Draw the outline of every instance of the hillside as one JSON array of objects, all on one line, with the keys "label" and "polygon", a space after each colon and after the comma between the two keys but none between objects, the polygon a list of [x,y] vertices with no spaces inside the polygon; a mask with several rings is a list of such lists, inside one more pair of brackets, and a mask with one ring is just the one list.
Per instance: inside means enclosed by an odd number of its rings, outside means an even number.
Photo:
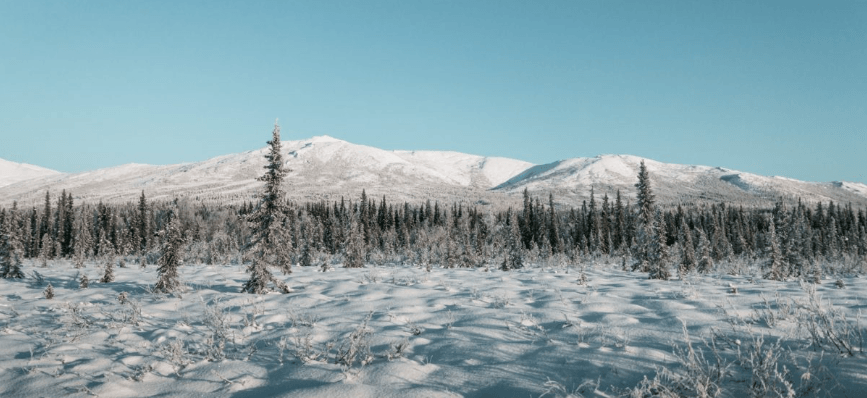
[{"label": "hillside", "polygon": [[[390,151],[351,143],[328,136],[321,136],[308,139],[282,142],[286,166],[291,172],[287,174],[286,187],[289,198],[296,201],[337,200],[341,197],[356,198],[364,188],[372,198],[386,195],[391,202],[435,200],[484,204],[511,205],[518,203],[522,190],[527,189],[540,197],[553,193],[558,204],[577,205],[588,198],[592,187],[599,196],[620,190],[625,200],[634,200],[634,183],[641,158],[628,155],[604,155],[591,158],[575,158],[539,165],[513,159],[481,156],[445,151]],[[143,190],[151,200],[169,200],[176,197],[230,203],[253,200],[261,183],[255,179],[263,172],[265,148],[221,156],[200,162],[161,166],[138,164],[129,164],[87,172],[66,174],[33,166],[14,163],[0,160],[0,204],[9,204],[14,200],[26,206],[40,204],[45,192],[71,191],[78,202],[118,202],[135,200]],[[768,206],[780,197],[789,200],[850,202],[859,206],[867,205],[867,185],[848,182],[814,183],[779,177],[767,177],[719,167],[671,164],[645,159],[660,204],[724,202],[754,206]]]}]

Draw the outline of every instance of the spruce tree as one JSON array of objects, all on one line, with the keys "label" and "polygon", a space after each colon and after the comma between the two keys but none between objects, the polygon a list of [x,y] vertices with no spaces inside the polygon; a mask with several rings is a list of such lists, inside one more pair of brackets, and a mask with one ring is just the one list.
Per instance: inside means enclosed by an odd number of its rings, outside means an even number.
[{"label": "spruce tree", "polygon": [[183,261],[183,248],[186,243],[182,233],[178,215],[173,215],[164,230],[160,232],[160,236],[163,242],[161,249],[161,256],[158,262],[158,280],[153,289],[158,292],[170,293],[179,289],[180,285],[178,273],[178,269]]},{"label": "spruce tree", "polygon": [[500,268],[505,271],[522,268],[523,266],[523,254],[521,240],[521,234],[518,225],[517,214],[509,209],[509,221],[508,225],[504,226],[503,232],[505,233],[504,246],[505,252],[503,262]]},{"label": "spruce tree", "polygon": [[699,228],[698,230],[699,236],[697,269],[699,273],[707,273],[711,271],[714,265],[714,263],[711,254],[711,244],[703,230]]},{"label": "spruce tree", "polygon": [[550,244],[551,251],[554,253],[558,253],[562,251],[562,248],[559,235],[559,222],[555,210],[553,200],[553,194],[549,194],[549,205],[548,228],[548,236]]},{"label": "spruce tree", "polygon": [[104,272],[103,276],[100,280],[100,283],[107,283],[114,282],[115,278],[113,269],[114,265],[113,257],[106,260],[104,266]]},{"label": "spruce tree", "polygon": [[151,231],[148,213],[148,205],[144,190],[143,189],[139,200],[138,211],[138,223],[137,230],[139,234],[137,245],[142,255],[146,254],[149,245],[150,229]]},{"label": "spruce tree", "polygon": [[766,267],[768,270],[765,276],[767,279],[776,280],[782,280],[786,277],[785,272],[786,268],[780,246],[780,242],[776,233],[775,222],[773,218],[771,218],[769,223],[767,240],[769,245],[768,250],[769,259]]},{"label": "spruce tree", "polygon": [[349,268],[360,268],[364,267],[365,251],[364,234],[362,224],[358,221],[359,216],[352,210],[350,217],[347,234],[345,234],[346,238],[345,247],[345,262],[344,267]]},{"label": "spruce tree", "polygon": [[265,167],[266,173],[257,179],[264,182],[265,186],[257,206],[246,218],[252,229],[251,240],[245,249],[245,259],[251,262],[246,271],[251,275],[249,279],[242,288],[242,292],[257,294],[262,294],[268,292],[270,283],[283,293],[288,293],[289,289],[287,285],[274,277],[269,268],[273,267],[282,268],[285,274],[291,272],[291,265],[285,247],[286,232],[284,223],[288,210],[285,202],[282,184],[286,171],[283,166],[279,126],[276,122],[271,140],[267,142],[269,146],[268,152],[265,156],[267,163]]},{"label": "spruce tree", "polygon": [[635,251],[636,260],[633,270],[637,269],[643,272],[648,272],[651,279],[667,279],[671,276],[666,264],[666,249],[664,235],[660,233],[660,229],[656,214],[655,197],[652,191],[649,174],[643,160],[640,164],[637,184],[635,185],[637,189],[638,209],[637,219],[638,223],[638,233]]},{"label": "spruce tree", "polygon": [[680,271],[681,279],[687,273],[696,268],[697,264],[695,249],[693,244],[692,233],[687,223],[685,218],[681,218],[681,223],[679,231],[678,239],[681,249],[681,254]]},{"label": "spruce tree", "polygon": [[4,210],[0,210],[0,278],[13,278],[20,279],[24,278],[24,274],[21,269],[21,263],[22,251],[18,243],[17,238],[13,233],[14,225],[14,218],[12,210],[7,214]]}]

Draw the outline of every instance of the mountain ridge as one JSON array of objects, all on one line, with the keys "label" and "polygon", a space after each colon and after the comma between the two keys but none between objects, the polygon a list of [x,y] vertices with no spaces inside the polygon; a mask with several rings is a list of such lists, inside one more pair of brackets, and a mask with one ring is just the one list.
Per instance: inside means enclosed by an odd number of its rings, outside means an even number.
[{"label": "mountain ridge", "polygon": [[[631,155],[599,155],[594,157],[565,159],[545,164],[535,164],[515,159],[474,155],[451,151],[387,150],[352,143],[325,135],[282,142],[285,165],[290,171],[285,180],[288,199],[299,201],[356,198],[364,188],[371,197],[385,195],[393,202],[431,200],[510,205],[516,204],[525,188],[537,196],[553,194],[558,204],[575,206],[588,199],[591,189],[599,196],[613,196],[619,190],[626,200],[632,200],[638,166],[643,159],[650,173],[658,199],[664,205],[717,202],[735,203],[765,207],[782,197],[787,200],[851,202],[862,206],[867,205],[867,185],[853,182],[806,182],[783,177],[767,177],[720,167],[671,164]],[[41,172],[15,174],[12,168],[0,168],[0,204],[16,201],[25,205],[40,203],[46,190],[72,192],[77,201],[96,202],[133,201],[144,191],[151,200],[170,200],[176,197],[230,203],[254,200],[261,183],[255,179],[264,171],[266,147],[218,156],[203,161],[168,165],[128,164],[77,173],[64,173],[32,166]],[[0,166],[11,162],[0,160]]]}]

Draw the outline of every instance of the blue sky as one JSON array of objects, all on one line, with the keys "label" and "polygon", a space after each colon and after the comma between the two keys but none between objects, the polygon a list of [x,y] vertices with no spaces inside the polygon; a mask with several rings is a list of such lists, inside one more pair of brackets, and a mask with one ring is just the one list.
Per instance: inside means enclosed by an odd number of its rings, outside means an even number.
[{"label": "blue sky", "polygon": [[325,134],[349,141],[389,149],[449,150],[522,159],[536,163],[609,153],[633,154],[671,163],[702,164],[815,181],[867,181],[867,2],[731,1],[398,1],[0,1],[0,158],[74,172],[133,162],[159,164],[194,161],[265,146],[275,117],[281,120],[284,141]]}]

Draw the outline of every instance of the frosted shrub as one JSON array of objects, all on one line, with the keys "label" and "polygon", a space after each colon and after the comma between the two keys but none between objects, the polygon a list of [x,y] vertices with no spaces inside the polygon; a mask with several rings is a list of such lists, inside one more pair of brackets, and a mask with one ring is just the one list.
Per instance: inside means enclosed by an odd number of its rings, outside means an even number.
[{"label": "frosted shrub", "polygon": [[864,346],[867,330],[861,326],[860,317],[850,321],[841,309],[835,307],[829,302],[824,306],[813,285],[806,285],[808,299],[806,303],[800,303],[802,310],[799,317],[799,325],[808,332],[813,345],[818,349],[829,350],[847,356],[853,356],[864,353]]},{"label": "frosted shrub", "polygon": [[49,283],[47,287],[44,291],[43,293],[45,298],[51,300],[49,299],[53,299],[55,295],[54,291],[53,286]]},{"label": "frosted shrub", "polygon": [[335,363],[342,365],[347,370],[352,368],[357,362],[362,366],[367,365],[373,358],[370,348],[370,339],[371,331],[368,326],[373,314],[371,311],[367,316],[351,333],[336,346],[335,357]]}]

